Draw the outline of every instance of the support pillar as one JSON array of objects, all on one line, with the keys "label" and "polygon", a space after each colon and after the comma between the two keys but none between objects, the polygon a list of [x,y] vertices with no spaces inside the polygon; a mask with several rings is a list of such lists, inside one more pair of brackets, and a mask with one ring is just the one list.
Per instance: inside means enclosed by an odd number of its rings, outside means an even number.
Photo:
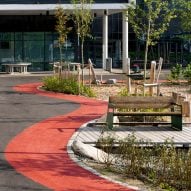
[{"label": "support pillar", "polygon": [[102,47],[103,45],[102,50],[103,54],[102,55],[102,63],[103,63],[102,67],[105,71],[106,67],[106,58],[108,58],[108,11],[106,10],[104,10],[103,21],[103,43]]},{"label": "support pillar", "polygon": [[128,19],[125,12],[124,14],[123,12],[123,18],[122,22],[123,30],[122,36],[123,48],[122,63],[122,69],[123,73],[127,73],[127,68],[128,68],[127,64],[129,63],[127,63],[129,55],[128,57]]},{"label": "support pillar", "polygon": [[128,53],[128,19],[126,13],[123,13],[122,26],[123,27],[122,32],[123,32],[122,35],[123,48],[122,61],[122,72],[126,74],[127,76],[127,88],[129,93],[131,94],[131,80],[129,76],[130,74],[130,59]]}]

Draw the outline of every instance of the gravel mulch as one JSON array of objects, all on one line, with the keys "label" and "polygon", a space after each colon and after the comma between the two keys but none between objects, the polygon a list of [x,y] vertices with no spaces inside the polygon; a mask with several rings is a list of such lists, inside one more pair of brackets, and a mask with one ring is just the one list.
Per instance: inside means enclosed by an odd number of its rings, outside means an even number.
[{"label": "gravel mulch", "polygon": [[[180,93],[188,98],[188,100],[191,100],[191,85],[190,85],[187,83],[174,84],[170,83],[162,83],[160,87],[160,91],[162,95],[167,96],[173,95],[172,94],[172,92],[175,92]],[[104,100],[108,100],[109,96],[119,95],[120,91],[125,88],[127,87],[125,86],[127,85],[119,83],[121,84],[109,85],[96,85],[92,86],[92,89],[96,92],[97,98],[98,99]],[[134,92],[134,86],[132,86],[132,92]]]}]

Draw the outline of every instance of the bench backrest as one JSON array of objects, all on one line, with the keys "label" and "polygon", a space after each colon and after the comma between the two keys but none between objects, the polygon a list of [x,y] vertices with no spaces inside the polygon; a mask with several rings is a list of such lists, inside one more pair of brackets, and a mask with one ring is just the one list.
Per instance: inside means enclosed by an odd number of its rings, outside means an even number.
[{"label": "bench backrest", "polygon": [[161,56],[159,59],[158,66],[156,74],[156,83],[158,83],[160,74],[161,72],[162,67],[163,59]]},{"label": "bench backrest", "polygon": [[139,109],[160,108],[168,108],[176,104],[174,99],[173,98],[169,96],[156,96],[158,97],[149,96],[143,97],[145,96],[110,96],[109,99],[109,107],[114,108],[126,108],[131,109],[135,108]]},{"label": "bench backrest", "polygon": [[162,67],[163,59],[161,56],[159,59],[157,70],[156,69],[156,61],[152,61],[151,63],[150,74],[150,78],[149,82],[150,84],[154,83],[158,83],[160,74],[161,72]]},{"label": "bench backrest", "polygon": [[150,78],[149,83],[155,83],[156,73],[155,75],[156,71],[156,61],[152,61],[151,64],[150,74]]}]

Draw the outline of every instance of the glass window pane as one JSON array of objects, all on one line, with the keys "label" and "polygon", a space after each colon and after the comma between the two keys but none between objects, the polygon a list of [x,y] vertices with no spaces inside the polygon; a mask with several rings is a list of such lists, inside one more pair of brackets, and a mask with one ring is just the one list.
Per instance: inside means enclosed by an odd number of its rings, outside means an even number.
[{"label": "glass window pane", "polygon": [[14,54],[14,41],[0,41],[0,60],[2,63],[7,62],[13,62],[14,60],[14,56],[13,58]]},{"label": "glass window pane", "polygon": [[22,32],[15,32],[15,40],[22,40],[23,34]]},{"label": "glass window pane", "polygon": [[0,32],[0,41],[9,41],[14,40],[14,33],[8,32]]},{"label": "glass window pane", "polygon": [[24,40],[34,40],[38,41],[39,39],[39,41],[44,40],[44,33],[42,32],[24,32]]},{"label": "glass window pane", "polygon": [[18,62],[23,61],[23,50],[22,52],[23,48],[23,44],[22,41],[15,41],[15,61]]},{"label": "glass window pane", "polygon": [[43,62],[44,60],[44,33],[42,32],[25,32],[23,36],[24,42],[24,50],[23,48],[24,54],[24,61],[31,62]]},{"label": "glass window pane", "polygon": [[51,41],[45,41],[45,61],[48,62],[53,62],[53,50],[54,52],[53,42]]},{"label": "glass window pane", "polygon": [[44,60],[44,41],[24,41],[24,59],[25,61],[34,62],[43,62]]}]

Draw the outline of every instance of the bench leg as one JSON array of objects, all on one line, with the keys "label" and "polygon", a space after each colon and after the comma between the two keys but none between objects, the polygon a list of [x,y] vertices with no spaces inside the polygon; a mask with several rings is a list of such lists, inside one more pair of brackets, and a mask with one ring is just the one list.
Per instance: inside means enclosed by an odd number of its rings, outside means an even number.
[{"label": "bench leg", "polygon": [[160,94],[160,84],[158,84],[157,87],[157,96],[161,95]]},{"label": "bench leg", "polygon": [[109,130],[113,129],[113,112],[108,112],[107,115],[106,121],[109,129],[111,129]]},{"label": "bench leg", "polygon": [[172,127],[176,129],[177,130],[182,131],[182,115],[178,115],[180,116],[171,116],[171,121]]},{"label": "bench leg", "polygon": [[154,87],[152,86],[150,87],[149,88],[149,95],[152,96],[153,96],[154,89],[153,91]]}]

